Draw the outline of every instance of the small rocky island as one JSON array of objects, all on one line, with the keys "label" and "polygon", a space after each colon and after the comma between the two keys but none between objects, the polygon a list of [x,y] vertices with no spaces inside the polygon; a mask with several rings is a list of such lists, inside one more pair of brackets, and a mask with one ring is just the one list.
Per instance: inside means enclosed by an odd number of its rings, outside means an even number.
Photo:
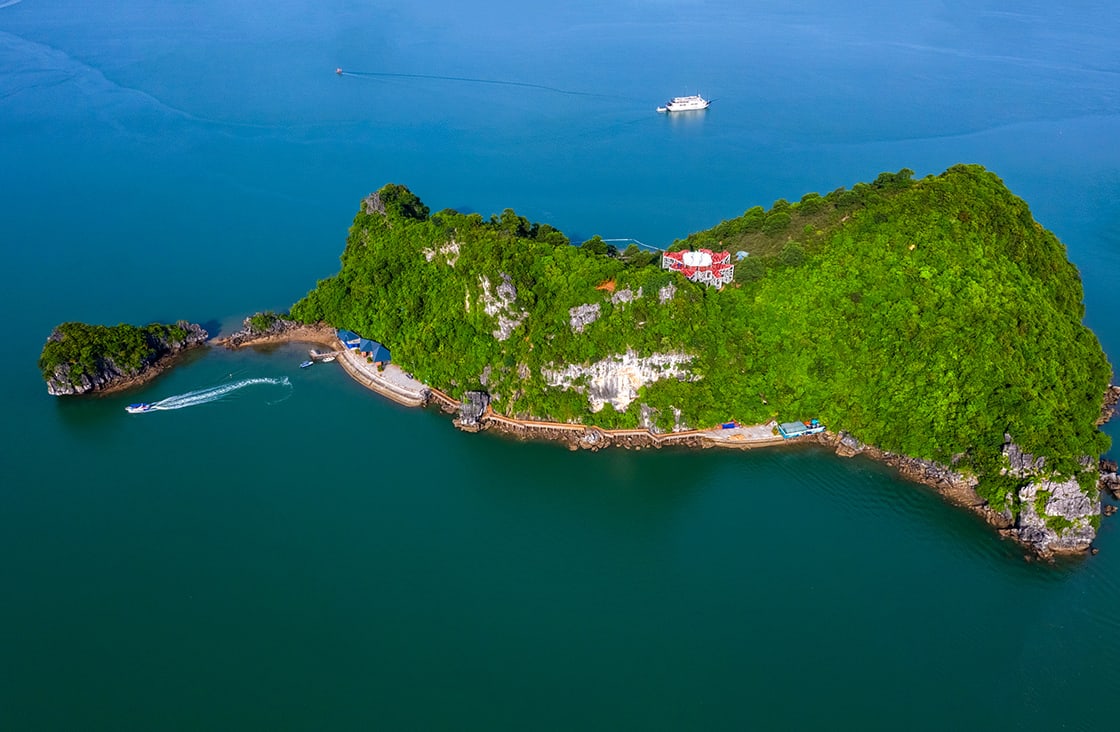
[{"label": "small rocky island", "polygon": [[175,355],[206,342],[209,333],[199,325],[182,320],[174,324],[151,324],[141,327],[125,324],[114,326],[91,325],[77,322],[67,322],[56,327],[49,337],[40,356],[39,365],[49,393],[57,396],[118,391],[140,384],[157,375],[168,366]]}]

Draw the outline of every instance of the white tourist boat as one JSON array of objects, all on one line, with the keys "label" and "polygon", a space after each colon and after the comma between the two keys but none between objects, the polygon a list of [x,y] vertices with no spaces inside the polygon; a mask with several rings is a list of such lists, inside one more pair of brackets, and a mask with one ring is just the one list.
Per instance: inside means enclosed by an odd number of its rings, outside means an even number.
[{"label": "white tourist boat", "polygon": [[154,409],[154,405],[146,403],[136,403],[125,406],[125,410],[130,414],[143,413],[151,411]]},{"label": "white tourist boat", "polygon": [[690,95],[686,96],[675,97],[664,106],[657,107],[657,111],[662,113],[669,112],[696,111],[707,109],[710,105],[712,101],[704,99],[701,95]]}]

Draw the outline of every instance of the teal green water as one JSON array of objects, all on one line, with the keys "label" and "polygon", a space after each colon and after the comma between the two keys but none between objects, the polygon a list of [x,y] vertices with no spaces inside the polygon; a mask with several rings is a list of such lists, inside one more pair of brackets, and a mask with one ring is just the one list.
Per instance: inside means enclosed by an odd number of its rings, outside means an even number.
[{"label": "teal green water", "polygon": [[[254,352],[205,351],[136,392],[91,400],[57,400],[46,395],[34,362],[52,325],[67,319],[140,322],[186,317],[225,333],[255,309],[285,307],[335,268],[358,200],[387,181],[406,183],[430,205],[494,213],[506,207],[579,236],[633,237],[658,246],[758,204],[829,190],[908,165],[923,176],[964,160],[992,168],[1067,245],[1085,280],[1087,317],[1114,362],[1120,350],[1115,302],[1120,181],[1117,18],[1107,2],[890,4],[858,11],[825,3],[572,3],[549,11],[500,2],[425,5],[200,0],[168,9],[129,0],[95,12],[82,2],[0,2],[0,304],[6,317],[0,432],[0,729],[531,729],[954,728],[1079,729],[1109,726],[1108,683],[1120,659],[1120,541],[1115,520],[1105,519],[1095,557],[1039,566],[974,518],[865,459],[843,460],[818,450],[585,452],[454,431],[445,415],[388,404],[327,365],[298,370],[305,350],[294,345]],[[196,407],[130,417],[122,407],[255,377],[290,378],[291,388],[258,384]],[[695,90],[717,100],[707,114],[683,120],[652,113],[667,97]],[[454,77],[335,76],[336,66],[359,72]]]}]

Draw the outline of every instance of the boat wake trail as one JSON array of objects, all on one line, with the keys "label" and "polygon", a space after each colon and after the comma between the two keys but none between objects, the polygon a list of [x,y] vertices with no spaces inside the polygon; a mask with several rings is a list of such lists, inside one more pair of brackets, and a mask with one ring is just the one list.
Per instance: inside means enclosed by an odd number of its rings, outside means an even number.
[{"label": "boat wake trail", "polygon": [[184,394],[172,396],[156,402],[151,405],[153,410],[173,410],[196,406],[219,400],[236,391],[251,386],[264,384],[291,387],[288,377],[276,378],[260,377],[243,379],[235,382],[193,391]]},{"label": "boat wake trail", "polygon": [[346,76],[364,78],[394,78],[448,81],[466,83],[510,86],[534,89],[567,95],[591,97],[602,97],[606,95],[588,92],[565,89],[546,85],[524,82],[467,77],[421,74],[355,71],[344,71],[340,69],[335,72],[340,76]]}]

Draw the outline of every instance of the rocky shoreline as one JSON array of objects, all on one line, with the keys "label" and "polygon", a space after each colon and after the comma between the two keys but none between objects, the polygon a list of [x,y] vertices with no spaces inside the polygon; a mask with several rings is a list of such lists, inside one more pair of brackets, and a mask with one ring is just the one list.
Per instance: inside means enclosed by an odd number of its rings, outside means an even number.
[{"label": "rocky shoreline", "polygon": [[225,337],[215,339],[212,345],[235,349],[250,346],[258,346],[291,342],[306,342],[333,348],[338,345],[335,328],[322,324],[306,324],[280,317],[273,318],[264,329],[254,325],[254,317],[244,319],[241,329]]},{"label": "rocky shoreline", "polygon": [[[119,366],[112,357],[97,357],[93,373],[84,373],[76,378],[72,377],[72,368],[70,364],[60,364],[46,380],[48,393],[55,396],[64,396],[90,394],[103,395],[117,393],[135,388],[152,380],[177,363],[183,353],[206,344],[209,334],[201,325],[179,320],[175,325],[185,331],[185,337],[171,340],[159,339],[150,340],[148,345],[153,349],[153,355],[142,362],[138,369]],[[48,340],[61,338],[57,329]]]},{"label": "rocky shoreline", "polygon": [[[999,531],[1000,535],[1013,540],[1044,559],[1057,554],[1083,554],[1092,550],[1093,531],[1076,533],[1065,541],[1034,513],[1033,502],[1018,520],[1008,510],[998,511],[976,492],[977,480],[938,463],[891,453],[862,443],[844,432],[805,436],[792,441],[779,439],[738,443],[717,443],[700,431],[658,434],[645,430],[607,430],[593,426],[554,423],[505,417],[491,412],[485,392],[471,392],[462,404],[434,388],[424,406],[433,402],[445,413],[455,415],[454,426],[469,432],[490,431],[521,440],[543,440],[564,443],[570,450],[618,448],[635,450],[674,447],[704,449],[720,446],[747,448],[814,443],[830,449],[842,457],[863,456],[890,466],[906,479],[931,488],[952,504],[973,512]],[[247,317],[243,329],[225,338],[215,340],[213,344],[233,348],[297,341],[309,342],[333,348],[338,346],[335,328],[322,324],[307,325],[279,317],[266,328],[255,328]],[[1075,479],[1067,485],[1044,482],[1047,493],[1055,493],[1068,504],[1076,504],[1073,514],[1059,516],[1070,521],[1101,512],[1100,501],[1092,502],[1077,491]],[[1114,464],[1100,463],[1100,488],[1120,499],[1120,481]],[[1115,415],[1120,399],[1120,387],[1112,386],[1104,397],[1101,424]],[[1005,447],[1013,462],[1018,461],[1020,469],[1027,470],[1034,461],[1033,456],[1022,456],[1010,442]],[[377,389],[383,395],[394,399],[393,393]],[[1037,496],[1030,492],[1030,502]]]},{"label": "rocky shoreline", "polygon": [[[1013,473],[1029,481],[1018,496],[1022,509],[1018,518],[1009,510],[996,510],[976,490],[978,480],[939,463],[892,453],[860,442],[846,433],[827,432],[790,441],[780,439],[735,445],[719,445],[701,432],[654,434],[645,430],[612,431],[581,425],[563,425],[501,417],[488,412],[488,404],[483,392],[470,392],[462,405],[440,402],[442,411],[456,415],[455,426],[467,431],[491,430],[522,440],[545,440],[562,442],[571,450],[617,448],[640,450],[676,446],[693,449],[727,446],[747,448],[814,443],[833,450],[840,457],[863,456],[890,466],[905,479],[931,488],[951,504],[973,512],[998,531],[1001,536],[1013,540],[1040,558],[1096,552],[1091,545],[1096,533],[1089,518],[1102,515],[1101,501],[1084,495],[1074,477],[1060,482],[1046,479],[1040,469],[1043,462],[1021,452],[1008,437],[1004,449]],[[1098,489],[1120,500],[1120,479],[1114,462],[1100,460]],[[1113,415],[1120,398],[1120,387],[1112,386],[1106,396],[1105,421]],[[1074,525],[1074,530],[1059,532],[1049,526],[1046,519],[1055,516]],[[1045,492],[1045,514],[1040,516],[1036,509],[1036,500]],[[1104,507],[1103,515],[1116,514],[1114,507]]]}]

